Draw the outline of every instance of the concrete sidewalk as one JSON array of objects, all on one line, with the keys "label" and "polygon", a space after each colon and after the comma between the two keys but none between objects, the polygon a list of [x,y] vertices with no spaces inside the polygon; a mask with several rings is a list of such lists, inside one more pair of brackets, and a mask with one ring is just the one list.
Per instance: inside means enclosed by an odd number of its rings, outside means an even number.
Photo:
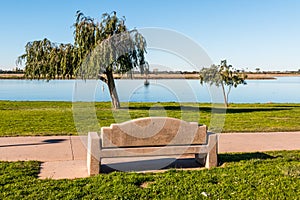
[{"label": "concrete sidewalk", "polygon": [[[40,178],[51,178],[55,179],[68,178],[74,178],[87,177],[86,160],[86,149],[84,144],[86,144],[86,137],[74,136],[51,136],[49,137],[0,137],[0,160],[4,161],[35,160],[43,162],[41,169]],[[273,133],[232,133],[220,134],[219,139],[219,153],[238,152],[259,152],[277,150],[300,150],[300,132],[277,132]],[[116,163],[116,160],[111,159],[103,160],[103,164],[112,164]],[[119,163],[132,161],[126,159],[122,160],[118,159]]]}]

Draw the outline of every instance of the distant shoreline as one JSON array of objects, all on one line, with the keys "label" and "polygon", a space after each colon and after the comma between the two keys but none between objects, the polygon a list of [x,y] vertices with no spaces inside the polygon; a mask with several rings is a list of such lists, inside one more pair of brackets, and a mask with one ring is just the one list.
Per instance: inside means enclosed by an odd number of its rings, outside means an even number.
[{"label": "distant shoreline", "polygon": [[[246,73],[247,75],[247,79],[250,80],[261,80],[276,79],[276,77],[285,77],[300,76],[300,73]],[[199,79],[199,74],[149,74],[148,79]],[[23,74],[0,74],[0,79],[25,79]],[[126,75],[120,75],[116,74],[114,75],[115,79],[128,79],[130,78]],[[134,79],[146,79],[145,75],[135,74],[134,75]]]},{"label": "distant shoreline", "polygon": [[1,72],[0,77],[0,79],[25,79],[24,76],[24,74],[15,74],[11,73],[7,74],[3,73],[3,75]]},{"label": "distant shoreline", "polygon": [[276,79],[276,77],[295,77],[295,76],[299,77],[300,75],[300,73],[247,73],[247,79],[261,80],[270,79]]}]

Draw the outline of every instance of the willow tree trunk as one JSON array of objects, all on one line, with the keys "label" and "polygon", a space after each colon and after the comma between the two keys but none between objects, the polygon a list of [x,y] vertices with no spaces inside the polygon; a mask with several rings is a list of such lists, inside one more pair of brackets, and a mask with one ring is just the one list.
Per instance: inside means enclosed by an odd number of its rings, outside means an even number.
[{"label": "willow tree trunk", "polygon": [[119,109],[120,108],[120,104],[117,92],[115,85],[115,84],[112,71],[107,71],[106,73],[107,79],[107,83],[109,90],[112,101],[112,104],[115,109]]}]

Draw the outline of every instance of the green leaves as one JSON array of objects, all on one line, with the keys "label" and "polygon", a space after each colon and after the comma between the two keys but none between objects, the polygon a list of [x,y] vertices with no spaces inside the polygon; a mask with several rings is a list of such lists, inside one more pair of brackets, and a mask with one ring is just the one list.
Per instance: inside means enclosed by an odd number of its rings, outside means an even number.
[{"label": "green leaves", "polygon": [[26,44],[25,50],[26,52],[18,58],[18,63],[21,64],[25,60],[25,77],[31,79],[46,79],[48,80],[58,78],[72,78],[74,75],[73,67],[74,63],[74,49],[73,45],[69,44],[56,44],[52,42],[45,38],[45,39],[37,41],[30,42]]},{"label": "green leaves", "polygon": [[131,70],[135,67],[141,66],[145,64],[144,54],[146,51],[146,42],[143,36],[136,30],[128,31],[125,25],[125,18],[118,18],[116,12],[112,12],[111,14],[105,13],[102,16],[102,21],[98,22],[88,17],[84,16],[81,12],[77,12],[77,19],[74,25],[75,29],[74,33],[75,45],[78,50],[79,63],[78,65],[83,69],[78,69],[78,75],[84,78],[97,78],[99,74],[104,74],[112,72],[117,73],[125,73]]},{"label": "green leaves", "polygon": [[215,84],[217,86],[221,86],[219,85],[223,82],[222,77],[220,73],[219,66],[213,65],[209,68],[202,68],[200,72],[200,82],[201,84],[205,83],[209,83],[207,84],[211,85]]}]

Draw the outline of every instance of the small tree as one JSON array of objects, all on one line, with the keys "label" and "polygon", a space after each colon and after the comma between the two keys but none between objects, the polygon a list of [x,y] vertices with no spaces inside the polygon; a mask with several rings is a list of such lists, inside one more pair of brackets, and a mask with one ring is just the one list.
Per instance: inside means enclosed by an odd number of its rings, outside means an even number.
[{"label": "small tree", "polygon": [[226,106],[227,108],[229,105],[229,101],[228,101],[230,90],[231,92],[232,87],[236,87],[241,84],[246,84],[245,78],[246,79],[247,78],[246,74],[242,73],[239,72],[239,70],[235,70],[232,66],[233,65],[227,65],[227,61],[223,60],[220,65],[213,65],[212,64],[210,68],[202,68],[200,72],[200,82],[201,84],[206,83],[213,85],[213,84],[217,86],[217,87],[221,86],[223,94],[225,107]]}]

